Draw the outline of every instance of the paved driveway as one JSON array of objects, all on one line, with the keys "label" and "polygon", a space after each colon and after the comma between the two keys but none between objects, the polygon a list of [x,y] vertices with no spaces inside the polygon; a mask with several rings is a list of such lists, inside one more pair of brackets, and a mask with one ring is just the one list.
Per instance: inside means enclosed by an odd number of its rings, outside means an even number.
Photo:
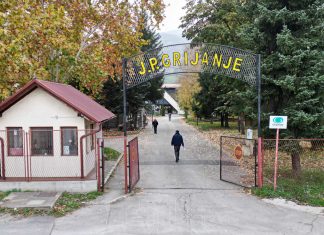
[{"label": "paved driveway", "polygon": [[[95,201],[90,205],[62,218],[54,219],[50,217],[41,219],[15,219],[6,216],[5,222],[0,222],[0,234],[10,234],[15,224],[21,229],[17,234],[24,234],[32,228],[43,228],[44,234],[48,234],[48,227],[52,228],[50,234],[139,234],[164,234],[168,235],[187,234],[296,234],[324,234],[324,216],[299,211],[269,204],[253,196],[245,194],[241,188],[219,180],[218,149],[207,140],[203,139],[197,130],[187,125],[178,117],[173,117],[171,122],[165,117],[159,118],[158,134],[153,134],[153,130],[149,127],[139,137],[141,172],[141,179],[136,193],[116,201],[111,201],[123,193],[123,164],[119,167],[113,179],[106,187],[107,193]],[[185,144],[185,150],[181,149],[180,161],[177,165],[174,158],[173,151],[170,145],[172,135],[177,128],[183,136]]]}]

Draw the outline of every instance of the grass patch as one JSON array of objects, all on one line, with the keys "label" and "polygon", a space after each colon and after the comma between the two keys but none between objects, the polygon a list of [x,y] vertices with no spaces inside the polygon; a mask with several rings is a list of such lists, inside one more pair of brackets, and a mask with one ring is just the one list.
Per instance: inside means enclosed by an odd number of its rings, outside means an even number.
[{"label": "grass patch", "polygon": [[273,189],[273,185],[266,185],[260,189],[258,188],[252,189],[252,193],[260,197],[265,198],[282,198],[290,200],[295,202],[299,204],[324,207],[324,171],[315,170],[311,171],[304,171],[300,178],[295,178],[291,175],[291,171],[287,172],[281,172],[279,177],[277,181],[277,189],[275,192]]},{"label": "grass patch", "polygon": [[5,192],[1,191],[0,192],[0,201],[6,197],[12,192],[21,192],[21,190],[14,189],[9,191],[3,191]]},{"label": "grass patch", "polygon": [[110,160],[117,160],[120,155],[120,151],[119,153],[117,150],[107,147],[105,147],[104,150],[105,159],[109,161]]},{"label": "grass patch", "polygon": [[197,124],[197,120],[192,118],[189,118],[185,121],[189,124],[196,127],[200,130],[202,131],[206,131],[218,129],[223,129],[225,130],[232,129],[236,128],[237,123],[235,122],[229,122],[229,126],[231,127],[227,128],[221,127],[221,125],[220,121],[215,121],[212,123],[209,121],[198,121],[198,126]]},{"label": "grass patch", "polygon": [[[13,215],[31,216],[38,215],[48,215],[57,217],[61,217],[78,209],[85,205],[86,202],[96,199],[96,198],[104,193],[98,192],[94,192],[84,193],[70,193],[64,192],[57,201],[53,208],[48,211],[44,210],[40,210],[28,208],[16,209],[4,208],[0,207],[0,213],[7,213]],[[4,197],[1,198],[1,195],[8,195],[13,191],[8,191],[6,192],[0,192],[0,199],[3,199]]]},{"label": "grass patch", "polygon": [[0,192],[0,201],[10,194],[12,192],[10,191],[6,191],[4,192]]}]

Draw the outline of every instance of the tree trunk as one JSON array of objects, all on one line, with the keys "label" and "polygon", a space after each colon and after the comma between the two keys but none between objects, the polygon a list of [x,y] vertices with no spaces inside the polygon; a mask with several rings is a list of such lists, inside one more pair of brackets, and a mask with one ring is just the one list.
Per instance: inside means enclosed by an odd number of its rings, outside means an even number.
[{"label": "tree trunk", "polygon": [[244,135],[245,135],[245,118],[244,113],[241,113],[240,120],[240,124],[241,134]]},{"label": "tree trunk", "polygon": [[241,131],[241,125],[240,116],[238,116],[237,123],[238,132],[240,133]]},{"label": "tree trunk", "polygon": [[292,172],[294,177],[300,177],[301,175],[301,169],[300,156],[299,152],[295,152],[291,154],[292,164]]},{"label": "tree trunk", "polygon": [[183,110],[185,111],[185,119],[189,118],[188,117],[188,109]]},{"label": "tree trunk", "polygon": [[225,128],[229,128],[229,122],[228,117],[228,113],[225,113],[224,117],[225,121]]},{"label": "tree trunk", "polygon": [[224,127],[224,115],[225,114],[221,113],[221,127]]}]

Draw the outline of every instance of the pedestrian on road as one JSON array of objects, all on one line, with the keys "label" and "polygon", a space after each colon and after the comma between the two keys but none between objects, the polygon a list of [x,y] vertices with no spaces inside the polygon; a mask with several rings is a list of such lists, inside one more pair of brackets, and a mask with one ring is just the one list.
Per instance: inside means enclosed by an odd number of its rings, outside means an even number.
[{"label": "pedestrian on road", "polygon": [[178,130],[176,130],[176,132],[173,136],[172,138],[171,145],[174,146],[174,150],[175,154],[176,162],[180,161],[179,160],[180,149],[181,145],[184,147],[184,144],[183,139]]},{"label": "pedestrian on road", "polygon": [[168,108],[168,113],[169,121],[171,121],[172,109],[173,108]]},{"label": "pedestrian on road", "polygon": [[152,125],[154,129],[154,134],[157,134],[157,130],[158,122],[155,118],[152,123]]}]

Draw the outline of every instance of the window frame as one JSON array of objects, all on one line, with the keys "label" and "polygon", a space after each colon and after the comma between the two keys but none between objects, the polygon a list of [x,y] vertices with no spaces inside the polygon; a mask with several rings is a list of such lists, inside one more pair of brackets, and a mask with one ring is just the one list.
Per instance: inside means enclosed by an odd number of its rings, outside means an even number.
[{"label": "window frame", "polygon": [[[37,127],[30,127],[30,139],[29,137],[30,145],[30,156],[43,156],[47,157],[48,156],[53,157],[54,155],[54,132],[53,127],[39,127],[35,126]],[[34,129],[38,130],[47,129],[51,129],[52,133],[52,154],[37,154],[33,153],[32,140],[33,134],[33,130],[36,130]]]},{"label": "window frame", "polygon": [[[7,139],[7,156],[14,157],[23,157],[24,155],[24,134],[23,129],[24,128],[16,126],[18,127],[6,127]],[[11,149],[10,147],[10,143],[9,134],[10,129],[20,129],[20,130],[22,134],[22,154],[11,154],[10,149]]]},{"label": "window frame", "polygon": [[[79,142],[78,137],[78,127],[76,126],[62,126],[61,128],[60,126],[61,138],[61,156],[79,156],[79,151],[78,140]],[[64,154],[63,149],[63,130],[65,129],[75,129],[76,133],[76,141],[77,153],[75,154],[68,154],[70,155]]]}]

